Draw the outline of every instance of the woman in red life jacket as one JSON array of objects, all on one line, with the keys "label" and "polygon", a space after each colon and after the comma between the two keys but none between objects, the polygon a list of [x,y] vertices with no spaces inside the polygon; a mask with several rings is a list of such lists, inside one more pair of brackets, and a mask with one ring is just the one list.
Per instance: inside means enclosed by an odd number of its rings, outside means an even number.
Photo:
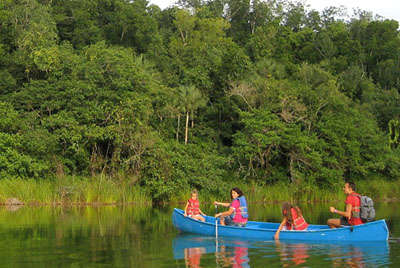
[{"label": "woman in red life jacket", "polygon": [[279,239],[279,235],[282,229],[283,230],[306,230],[308,226],[307,222],[304,219],[300,210],[297,206],[293,207],[290,203],[286,202],[282,204],[282,217],[283,215],[282,221],[279,227],[274,236],[275,239]]},{"label": "woman in red life jacket", "polygon": [[345,211],[340,211],[334,208],[335,207],[330,207],[330,211],[343,217],[340,219],[329,219],[327,222],[330,228],[338,228],[336,227],[355,225],[364,224],[360,217],[360,209],[361,203],[360,196],[355,192],[356,188],[355,183],[351,182],[346,182],[343,188],[344,193],[348,196],[345,201]]},{"label": "woman in red life jacket", "polygon": [[205,215],[201,210],[199,206],[198,195],[197,190],[192,190],[191,195],[191,197],[187,202],[186,206],[184,210],[184,215],[185,217],[188,216],[194,219],[196,219],[204,222],[205,220],[205,218],[200,215],[206,216]]}]

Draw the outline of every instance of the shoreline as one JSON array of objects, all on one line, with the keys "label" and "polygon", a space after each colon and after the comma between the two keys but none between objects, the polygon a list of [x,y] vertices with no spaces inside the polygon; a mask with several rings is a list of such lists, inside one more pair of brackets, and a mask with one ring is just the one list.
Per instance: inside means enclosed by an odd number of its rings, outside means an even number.
[{"label": "shoreline", "polygon": [[[84,207],[88,206],[92,207],[113,206],[130,206],[137,205],[160,206],[184,205],[186,201],[181,201],[179,202],[166,202],[162,203],[146,202],[30,202],[15,204],[0,203],[0,206],[5,207],[41,207],[46,206],[61,207],[59,206],[66,207],[70,206],[79,207]],[[329,200],[331,201],[323,200],[295,201],[299,204],[305,203],[310,204],[319,204],[340,203],[344,201],[338,199],[336,200]],[[400,202],[400,198],[384,198],[380,199],[374,199],[374,203],[395,203]],[[278,204],[283,202],[286,200],[273,200],[271,201],[255,201],[247,202],[250,204]],[[200,204],[209,205],[214,203],[207,201],[205,202],[200,202]]]}]

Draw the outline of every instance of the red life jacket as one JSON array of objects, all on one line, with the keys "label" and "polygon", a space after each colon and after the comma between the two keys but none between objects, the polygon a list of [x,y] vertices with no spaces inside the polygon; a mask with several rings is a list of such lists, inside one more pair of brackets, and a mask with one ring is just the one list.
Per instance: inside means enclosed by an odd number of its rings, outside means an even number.
[{"label": "red life jacket", "polygon": [[286,225],[287,230],[292,230],[292,228],[295,230],[305,230],[308,226],[307,222],[305,220],[302,216],[298,216],[296,211],[295,208],[291,208],[291,212],[293,221],[293,223],[291,223],[287,222]]},{"label": "red life jacket", "polygon": [[189,204],[187,210],[187,214],[190,215],[198,215],[200,214],[199,203],[198,199],[193,200],[191,197],[188,201]]},{"label": "red life jacket", "polygon": [[360,206],[352,206],[352,212],[351,210],[352,215],[351,218],[357,219],[355,218],[360,218],[361,201],[361,197],[360,195],[356,193],[352,193],[352,194],[349,195],[351,196],[355,196],[359,198],[358,200],[360,200],[359,205]]}]

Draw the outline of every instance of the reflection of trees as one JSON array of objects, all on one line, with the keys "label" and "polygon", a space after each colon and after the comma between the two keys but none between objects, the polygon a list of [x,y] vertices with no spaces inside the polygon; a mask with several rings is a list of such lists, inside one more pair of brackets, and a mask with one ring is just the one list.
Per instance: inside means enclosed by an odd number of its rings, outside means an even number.
[{"label": "reflection of trees", "polygon": [[[49,267],[69,266],[74,263],[81,267],[89,266],[93,264],[114,264],[119,267],[135,267],[135,264],[149,262],[142,252],[155,252],[166,256],[170,251],[170,241],[167,230],[172,230],[170,212],[162,209],[154,209],[148,206],[127,206],[123,207],[113,206],[57,206],[33,207],[23,206],[20,210],[13,212],[7,211],[4,207],[0,207],[0,233],[2,240],[0,247],[7,245],[7,249],[0,252],[0,259],[8,261],[2,262],[3,267],[10,267],[14,260],[28,260],[33,256],[38,263],[43,262]],[[56,256],[62,256],[58,260]]]}]

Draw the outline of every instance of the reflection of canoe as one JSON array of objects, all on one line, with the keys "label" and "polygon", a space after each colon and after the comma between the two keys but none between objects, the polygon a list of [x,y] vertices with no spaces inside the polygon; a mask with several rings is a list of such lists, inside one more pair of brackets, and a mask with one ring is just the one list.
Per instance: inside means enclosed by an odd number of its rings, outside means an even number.
[{"label": "reflection of canoe", "polygon": [[[259,254],[264,257],[267,256],[272,258],[279,257],[283,263],[309,266],[316,258],[319,259],[323,258],[331,263],[336,267],[383,267],[390,264],[389,255],[389,246],[387,241],[375,241],[372,243],[368,241],[309,241],[305,242],[296,240],[291,240],[277,241],[254,239],[241,239],[230,237],[221,237],[217,240],[212,236],[205,236],[187,233],[180,233],[173,240],[173,251],[174,259],[183,259],[188,260],[192,254],[187,254],[193,252],[197,253],[201,252],[201,259],[207,259],[206,255],[215,254],[216,258],[220,258],[223,253],[227,256],[234,260],[241,260],[247,263],[251,261],[252,255],[256,260]],[[350,265],[355,262],[359,265]],[[251,251],[251,254],[246,254]]]},{"label": "reflection of canoe", "polygon": [[252,241],[239,240],[234,238],[229,237],[219,238],[217,242],[214,237],[206,236],[200,236],[187,233],[185,234],[180,234],[173,239],[173,249],[174,259],[185,259],[186,267],[200,267],[203,257],[203,255],[211,254],[216,257],[217,267],[248,267],[249,258],[248,255],[248,248],[253,247]]},{"label": "reflection of canoe", "polygon": [[175,237],[173,241],[173,250],[175,259],[184,259],[184,250],[192,248],[199,248],[203,249],[203,253],[215,253],[216,251],[220,251],[220,247],[235,247],[250,248],[255,246],[251,243],[255,241],[240,240],[230,237],[219,238],[217,244],[215,238],[216,237],[206,236],[201,236],[188,233],[180,234]]},{"label": "reflection of canoe", "polygon": [[[306,231],[281,231],[280,236],[280,240],[289,240],[316,241],[320,240],[325,241],[384,241],[388,240],[388,229],[385,220],[380,220],[368,223],[351,227],[346,227],[334,229],[330,229],[327,225],[310,225]],[[280,223],[273,223],[249,221],[245,228],[241,227],[225,226],[218,225],[218,236],[224,237],[247,238],[253,238],[265,240],[273,240],[273,237]],[[206,223],[184,216],[182,210],[175,208],[172,217],[173,224],[179,231],[193,233],[210,236],[215,236],[215,217],[206,216]]]}]

